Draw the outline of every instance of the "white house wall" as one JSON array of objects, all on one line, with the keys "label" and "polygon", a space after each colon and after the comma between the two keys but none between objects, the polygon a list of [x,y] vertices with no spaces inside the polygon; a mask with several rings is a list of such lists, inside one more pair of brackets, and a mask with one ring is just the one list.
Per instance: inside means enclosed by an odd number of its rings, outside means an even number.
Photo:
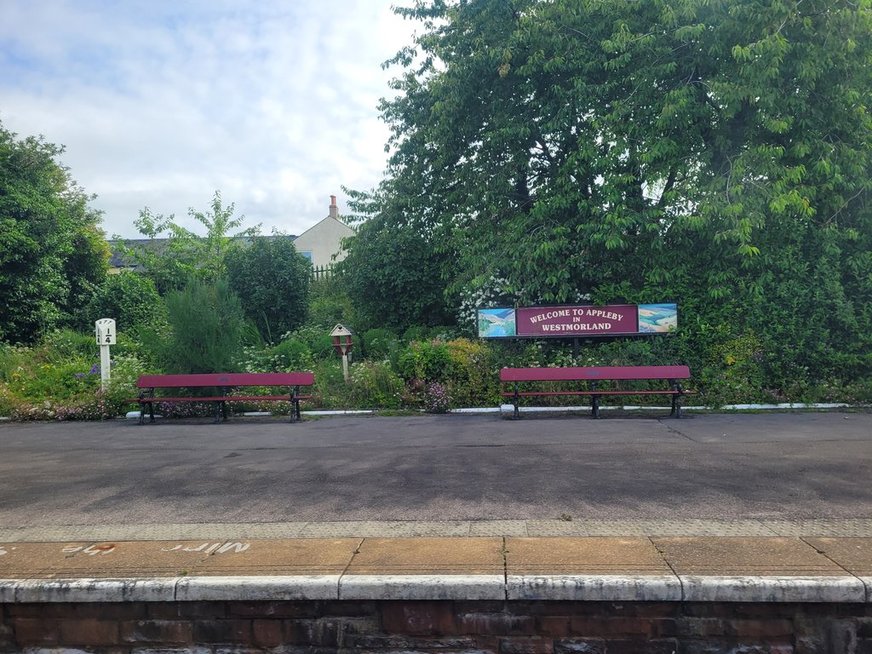
[{"label": "white house wall", "polygon": [[343,259],[346,254],[341,248],[341,239],[354,235],[354,230],[343,222],[331,217],[327,217],[306,231],[295,239],[294,244],[298,252],[311,252],[311,259],[313,266],[317,267],[330,265]]}]

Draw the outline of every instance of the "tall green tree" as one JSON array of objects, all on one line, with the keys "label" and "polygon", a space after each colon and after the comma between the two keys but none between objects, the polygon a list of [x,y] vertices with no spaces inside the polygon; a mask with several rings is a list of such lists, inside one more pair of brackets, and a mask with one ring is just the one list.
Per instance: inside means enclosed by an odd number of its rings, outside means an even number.
[{"label": "tall green tree", "polygon": [[400,332],[412,325],[443,325],[454,321],[444,292],[450,263],[450,242],[440,240],[439,230],[422,221],[414,209],[409,210],[406,193],[397,192],[385,193],[384,187],[381,192],[371,194],[346,190],[351,197],[350,204],[358,220],[363,220],[355,235],[343,241],[348,255],[334,267],[343,286],[352,299],[362,324],[357,328],[388,327]]},{"label": "tall green tree", "polygon": [[310,261],[297,252],[291,238],[281,235],[255,237],[249,245],[230,250],[226,256],[227,277],[231,288],[239,297],[246,317],[256,325],[262,337],[268,342],[277,342],[283,334],[302,326],[306,320],[312,268]]},{"label": "tall green tree", "polygon": [[48,331],[71,321],[88,296],[92,287],[102,281],[108,264],[109,250],[100,226],[101,214],[87,205],[91,198],[72,179],[68,170],[58,160],[65,149],[36,137],[19,138],[0,124],[0,307],[0,341],[30,343]]},{"label": "tall green tree", "polygon": [[[788,367],[818,376],[868,374],[872,307],[870,187],[872,120],[869,115],[872,63],[872,10],[867,0],[645,0],[420,0],[398,12],[424,25],[413,43],[392,60],[402,70],[393,85],[397,95],[382,102],[383,116],[391,128],[391,159],[376,213],[394,229],[437,235],[441,250],[453,252],[453,265],[442,269],[447,296],[472,295],[496,279],[519,303],[675,299],[682,303],[689,324],[728,324],[733,333],[754,332],[772,372]],[[413,222],[391,210],[401,202]],[[782,352],[788,334],[799,347]]]},{"label": "tall green tree", "polygon": [[139,216],[134,222],[139,233],[151,241],[149,245],[126,246],[119,239],[118,248],[128,261],[140,264],[154,281],[161,293],[180,289],[192,276],[210,284],[226,275],[225,256],[233,249],[259,233],[259,226],[241,229],[245,220],[244,216],[234,217],[235,204],[223,204],[220,191],[215,191],[209,209],[204,212],[189,208],[188,216],[201,225],[205,233],[201,235],[179,224],[173,215],[154,214],[148,207],[141,210]]},{"label": "tall green tree", "polygon": [[205,283],[194,277],[180,290],[170,292],[166,298],[167,317],[170,327],[170,333],[159,340],[156,346],[157,354],[167,372],[178,373],[202,373],[233,372],[238,371],[241,348],[245,335],[245,319],[239,299],[233,292],[224,278],[212,283]]}]

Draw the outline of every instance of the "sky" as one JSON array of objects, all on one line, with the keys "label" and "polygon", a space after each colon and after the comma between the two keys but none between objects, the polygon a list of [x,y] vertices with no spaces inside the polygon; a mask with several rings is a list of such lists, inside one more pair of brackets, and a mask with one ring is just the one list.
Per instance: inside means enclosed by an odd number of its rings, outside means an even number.
[{"label": "sky", "polygon": [[20,136],[43,135],[47,141],[67,147],[60,159],[83,190],[97,196],[90,206],[103,212],[103,227],[108,236],[138,237],[134,221],[145,206],[156,214],[174,214],[178,223],[202,233],[188,216],[188,210],[208,211],[215,191],[251,226],[298,235],[327,215],[331,195],[336,195],[340,213],[348,212],[341,186],[368,191],[381,181],[386,163],[387,126],[379,119],[378,99],[394,95],[387,83],[400,72],[380,65],[411,41],[417,25],[394,15],[389,7],[398,0],[175,0],[0,0],[0,123]]}]

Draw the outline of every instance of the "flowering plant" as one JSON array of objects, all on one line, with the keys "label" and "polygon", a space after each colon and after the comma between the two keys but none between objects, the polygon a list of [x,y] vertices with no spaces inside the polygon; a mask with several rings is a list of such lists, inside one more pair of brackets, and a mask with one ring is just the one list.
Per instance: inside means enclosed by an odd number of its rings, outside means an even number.
[{"label": "flowering plant", "polygon": [[432,382],[425,387],[424,394],[424,410],[428,413],[444,413],[448,412],[450,405],[450,396],[446,387],[438,382]]}]

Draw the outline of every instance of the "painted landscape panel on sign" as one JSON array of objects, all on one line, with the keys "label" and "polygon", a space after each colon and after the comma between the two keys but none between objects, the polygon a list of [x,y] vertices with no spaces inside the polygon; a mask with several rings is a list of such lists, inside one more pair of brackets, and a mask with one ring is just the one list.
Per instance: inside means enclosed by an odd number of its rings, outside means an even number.
[{"label": "painted landscape panel on sign", "polygon": [[671,303],[665,303],[661,304],[647,304],[639,305],[639,333],[669,333],[677,330],[678,318],[677,304]]}]

